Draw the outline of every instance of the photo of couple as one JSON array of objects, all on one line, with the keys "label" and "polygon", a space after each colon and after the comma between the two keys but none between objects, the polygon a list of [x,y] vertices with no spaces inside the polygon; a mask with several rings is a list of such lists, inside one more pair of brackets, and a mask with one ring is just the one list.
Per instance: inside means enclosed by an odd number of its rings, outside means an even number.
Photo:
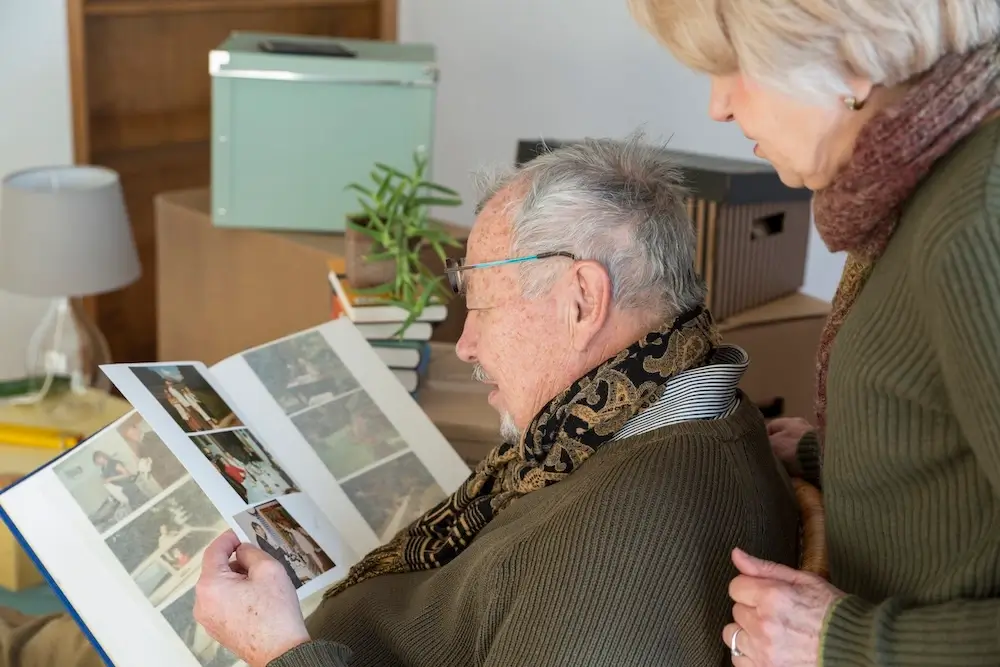
[{"label": "photo of couple", "polygon": [[207,434],[193,435],[192,439],[204,456],[212,463],[245,504],[254,504],[281,495],[294,492],[299,490],[288,476],[268,454],[248,429],[238,429]]},{"label": "photo of couple", "polygon": [[63,461],[54,467],[55,474],[87,515],[92,525],[101,533],[105,533],[187,476],[187,471],[173,453],[151,429],[139,413],[133,412],[115,426],[83,444]]},{"label": "photo of couple", "polygon": [[151,366],[145,365],[130,367],[133,373],[171,416],[178,425],[187,432],[201,432],[234,427],[243,425],[228,405],[195,367],[191,365],[173,365]]}]

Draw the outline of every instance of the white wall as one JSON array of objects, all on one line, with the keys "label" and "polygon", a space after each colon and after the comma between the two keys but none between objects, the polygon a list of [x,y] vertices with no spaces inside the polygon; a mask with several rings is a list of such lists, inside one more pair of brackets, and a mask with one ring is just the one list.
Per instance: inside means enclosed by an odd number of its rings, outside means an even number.
[{"label": "white wall", "polygon": [[[684,69],[631,19],[623,0],[400,0],[400,41],[435,43],[442,75],[439,89],[434,178],[461,191],[467,202],[459,211],[447,211],[458,222],[472,224],[470,172],[485,164],[512,164],[518,138],[577,139],[584,136],[624,136],[641,125],[652,138],[669,138],[672,148],[753,160],[752,146],[735,125],[714,123],[707,117],[708,81]],[[812,230],[804,291],[824,299],[832,298],[844,259],[830,254]]]},{"label": "white wall", "polygon": [[[47,163],[69,163],[72,158],[72,146],[69,96],[65,0],[0,0],[0,102],[0,176],[19,169]],[[47,301],[0,293],[0,381],[23,376],[24,358],[29,337],[39,320]]]}]

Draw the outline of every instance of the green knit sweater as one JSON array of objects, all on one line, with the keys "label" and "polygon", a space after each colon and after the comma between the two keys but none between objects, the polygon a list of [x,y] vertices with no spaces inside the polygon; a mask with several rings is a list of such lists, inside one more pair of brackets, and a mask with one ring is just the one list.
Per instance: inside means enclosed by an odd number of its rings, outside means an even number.
[{"label": "green knit sweater", "polygon": [[797,555],[797,510],[791,488],[771,453],[760,414],[744,397],[743,405],[728,419],[679,423],[604,446],[567,479],[518,500],[491,522],[454,561],[437,570],[383,576],[363,582],[324,602],[307,621],[312,640],[273,661],[269,667],[406,666],[412,667],[638,665],[721,666],[729,659],[720,633],[732,615],[727,586],[736,573],[729,556],[736,545],[762,557],[795,566]]},{"label": "green knit sweater", "polygon": [[[907,203],[894,237],[844,323],[831,351],[828,387],[828,422],[822,474],[832,583],[849,594],[829,615],[822,641],[823,665],[926,665],[943,666],[1000,665],[1000,120],[982,127],[943,159]],[[819,470],[815,437],[808,437],[800,444],[800,461],[815,474]]]}]

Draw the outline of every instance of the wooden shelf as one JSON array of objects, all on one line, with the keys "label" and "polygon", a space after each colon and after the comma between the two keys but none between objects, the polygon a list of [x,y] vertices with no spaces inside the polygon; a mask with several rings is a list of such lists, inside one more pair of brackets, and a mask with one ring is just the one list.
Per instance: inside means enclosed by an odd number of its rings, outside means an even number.
[{"label": "wooden shelf", "polygon": [[208,69],[208,53],[236,30],[395,41],[397,17],[396,0],[67,0],[75,162],[107,166],[120,172],[127,207],[144,274],[139,281],[122,290],[85,300],[85,304],[108,339],[114,361],[139,362],[157,359],[156,289],[157,253],[154,230],[154,198],[162,192],[210,186],[211,80]]},{"label": "wooden shelf", "polygon": [[379,0],[189,0],[165,0],[158,2],[147,0],[92,0],[84,4],[84,14],[88,16],[113,16],[213,12],[211,13],[298,8],[322,8],[352,5],[365,5],[376,4]]}]

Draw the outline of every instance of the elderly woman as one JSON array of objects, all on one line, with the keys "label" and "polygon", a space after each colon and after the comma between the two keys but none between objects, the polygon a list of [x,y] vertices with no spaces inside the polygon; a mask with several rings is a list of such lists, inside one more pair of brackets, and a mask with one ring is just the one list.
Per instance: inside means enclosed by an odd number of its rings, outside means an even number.
[{"label": "elderly woman", "polygon": [[812,425],[800,419],[775,421],[770,427],[772,447],[793,473],[823,484],[831,582],[733,552],[739,574],[730,585],[734,621],[721,632],[736,665],[1000,665],[1000,119],[1000,3],[989,0],[632,0],[633,14],[685,65],[712,77],[710,115],[718,121],[738,123],[759,156],[771,162],[787,185],[813,189],[815,225],[830,251],[847,251],[847,263],[819,349],[817,411]]}]

